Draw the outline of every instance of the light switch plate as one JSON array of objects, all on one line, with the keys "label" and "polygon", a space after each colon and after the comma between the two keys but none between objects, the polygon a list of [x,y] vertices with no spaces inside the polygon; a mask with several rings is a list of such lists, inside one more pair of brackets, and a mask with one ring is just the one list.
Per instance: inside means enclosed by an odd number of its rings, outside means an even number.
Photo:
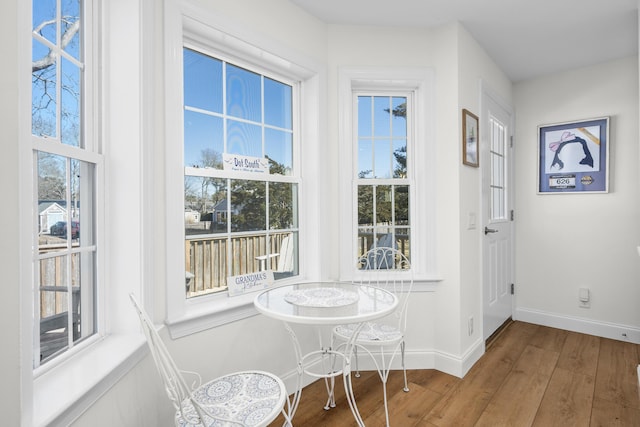
[{"label": "light switch plate", "polygon": [[468,214],[468,222],[467,227],[470,231],[471,230],[476,228],[476,216],[475,212],[471,212],[469,213]]}]

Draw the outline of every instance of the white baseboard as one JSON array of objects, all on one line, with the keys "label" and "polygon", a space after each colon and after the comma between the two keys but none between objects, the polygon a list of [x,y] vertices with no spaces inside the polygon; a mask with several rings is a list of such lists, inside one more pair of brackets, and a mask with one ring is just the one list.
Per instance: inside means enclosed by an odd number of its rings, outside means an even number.
[{"label": "white baseboard", "polygon": [[640,344],[640,328],[624,325],[565,315],[524,308],[519,308],[514,311],[513,319],[517,320],[571,331],[581,333],[638,344]]},{"label": "white baseboard", "polygon": [[486,349],[484,340],[480,338],[471,346],[463,358],[462,364],[462,368],[463,368],[461,377],[463,377],[484,354]]},{"label": "white baseboard", "polygon": [[[436,350],[406,350],[405,355],[405,364],[407,369],[434,369],[457,377],[462,378],[480,358],[484,354],[485,348],[483,340],[479,339],[461,356],[454,355]],[[296,370],[292,370],[281,376],[290,394],[296,389],[298,378]],[[361,353],[359,356],[359,366],[360,370],[365,371],[375,370],[376,366],[369,355]],[[302,379],[303,388],[318,379],[305,374]],[[392,370],[401,370],[400,354],[399,354],[393,359]],[[318,361],[309,363],[309,367],[313,370],[320,362]],[[351,368],[355,373],[355,363],[353,360]],[[379,353],[374,353],[375,357],[379,356]],[[341,376],[336,379],[342,381]]]}]

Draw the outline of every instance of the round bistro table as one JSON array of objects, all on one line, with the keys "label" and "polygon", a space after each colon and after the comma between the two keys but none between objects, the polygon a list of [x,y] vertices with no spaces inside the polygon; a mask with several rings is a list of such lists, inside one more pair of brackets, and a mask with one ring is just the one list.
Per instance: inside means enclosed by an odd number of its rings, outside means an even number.
[{"label": "round bistro table", "polygon": [[[255,308],[264,315],[282,321],[293,342],[297,360],[297,386],[289,410],[290,419],[292,419],[298,406],[302,392],[303,374],[319,378],[331,379],[331,386],[327,380],[327,389],[329,396],[325,410],[334,405],[333,392],[333,378],[342,375],[347,399],[351,410],[359,426],[365,425],[358,411],[351,381],[351,359],[354,349],[354,344],[360,330],[365,322],[384,317],[393,312],[398,304],[398,299],[393,293],[377,287],[346,282],[310,282],[281,286],[268,289],[258,294],[254,300]],[[341,324],[358,324],[356,332],[346,344],[337,348],[323,346],[319,327]],[[291,327],[292,323],[317,327],[320,340],[320,349],[303,354],[297,335]],[[336,368],[339,359],[342,359],[341,370]],[[319,361],[320,369],[315,371]]]}]

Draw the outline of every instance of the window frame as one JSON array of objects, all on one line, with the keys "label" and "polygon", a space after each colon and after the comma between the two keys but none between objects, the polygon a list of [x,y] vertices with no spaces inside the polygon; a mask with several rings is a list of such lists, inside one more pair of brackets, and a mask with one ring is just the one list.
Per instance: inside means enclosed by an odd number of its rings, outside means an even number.
[{"label": "window frame", "polygon": [[[340,176],[341,182],[351,182],[349,189],[341,188],[340,199],[341,212],[340,259],[355,261],[340,263],[340,280],[361,280],[367,273],[356,269],[358,228],[357,219],[357,162],[358,134],[356,124],[356,114],[357,96],[363,94],[371,95],[410,94],[413,104],[413,117],[407,117],[407,134],[411,135],[407,152],[411,154],[407,162],[410,191],[410,214],[412,235],[411,266],[416,291],[433,291],[436,283],[442,280],[437,270],[435,206],[436,200],[436,158],[434,139],[434,70],[429,68],[402,68],[376,67],[356,68],[346,67],[340,70],[338,78],[339,92],[339,104]],[[420,158],[421,168],[414,167]]]},{"label": "window frame", "polygon": [[[20,225],[20,239],[26,243],[20,247],[21,295],[20,336],[21,348],[20,391],[22,404],[20,409],[22,425],[69,425],[78,418],[146,356],[146,344],[127,296],[129,292],[142,293],[141,277],[151,278],[151,267],[143,265],[143,251],[135,252],[137,246],[153,247],[153,221],[140,224],[127,224],[127,233],[131,228],[140,234],[140,245],[128,245],[125,251],[115,239],[104,238],[110,233],[122,228],[113,224],[115,204],[130,201],[121,195],[123,189],[133,199],[129,206],[136,215],[150,206],[152,195],[141,191],[144,183],[148,185],[154,182],[148,167],[152,150],[144,150],[143,145],[153,148],[152,117],[140,109],[140,103],[153,106],[154,83],[152,79],[143,79],[145,69],[155,69],[154,53],[141,41],[152,33],[155,10],[160,7],[152,0],[138,0],[125,6],[97,0],[84,0],[93,4],[93,12],[87,20],[93,29],[85,39],[87,53],[93,66],[88,69],[92,83],[83,88],[92,105],[85,118],[93,125],[85,131],[91,133],[92,148],[99,153],[81,152],[75,147],[60,145],[54,149],[58,154],[95,163],[95,244],[97,248],[96,270],[97,332],[62,356],[50,361],[36,370],[32,369],[34,328],[33,318],[34,298],[33,244],[38,232],[32,215],[27,215]],[[22,94],[19,101],[20,140],[20,207],[22,212],[34,212],[34,196],[37,192],[37,183],[34,179],[33,151],[45,142],[33,143],[31,133],[31,95],[32,3],[25,0],[18,5],[19,84]],[[126,166],[126,172],[109,173],[109,164],[115,153],[131,153],[131,132],[139,138],[138,152],[129,158],[119,158],[119,163]],[[116,87],[110,82],[123,66],[133,78]],[[135,96],[123,102],[116,90],[132,90]],[[108,31],[117,24],[118,32]],[[136,60],[128,62],[128,56]]]},{"label": "window frame", "polygon": [[223,18],[190,3],[168,0],[165,4],[165,67],[166,117],[176,117],[180,120],[166,120],[165,170],[168,177],[175,177],[166,181],[166,292],[167,312],[166,323],[172,338],[177,338],[252,316],[257,313],[252,303],[256,292],[230,297],[224,292],[187,299],[184,290],[184,214],[182,208],[184,204],[184,191],[183,180],[176,177],[184,177],[183,146],[183,106],[182,93],[183,75],[182,49],[189,46],[240,66],[244,65],[292,82],[298,82],[300,95],[299,100],[294,97],[293,109],[297,109],[298,120],[292,127],[300,129],[296,137],[304,143],[304,147],[294,140],[293,166],[299,171],[298,198],[298,276],[279,280],[282,284],[304,280],[308,274],[306,259],[317,256],[317,250],[306,244],[310,233],[305,225],[314,222],[318,211],[311,208],[319,203],[313,199],[313,185],[302,176],[316,176],[318,165],[304,160],[308,155],[312,158],[324,131],[318,131],[317,123],[320,112],[318,104],[320,86],[325,79],[316,63],[308,58],[293,53],[276,42],[259,38],[235,28],[231,30]]},{"label": "window frame", "polygon": [[[65,249],[55,255],[69,257],[74,253],[83,254],[93,252],[93,305],[89,314],[95,319],[93,334],[77,343],[54,358],[41,365],[33,356],[33,372],[35,379],[68,360],[81,351],[100,339],[104,332],[104,316],[100,309],[98,299],[104,285],[104,277],[99,268],[103,260],[103,246],[98,243],[96,227],[103,223],[99,206],[103,205],[99,199],[104,193],[104,157],[102,153],[97,123],[98,101],[95,90],[99,77],[96,71],[98,62],[95,29],[100,30],[97,21],[97,7],[93,0],[81,0],[80,8],[82,24],[80,45],[83,50],[78,61],[83,69],[81,83],[79,119],[81,126],[79,146],[68,145],[62,142],[62,135],[58,134],[53,138],[31,135],[31,147],[33,159],[32,177],[33,183],[33,230],[32,234],[33,256],[33,287],[38,286],[39,261],[47,257],[39,253],[38,209],[38,169],[37,152],[45,153],[87,163],[95,166],[89,188],[81,187],[85,194],[91,193],[90,199],[94,202],[90,208],[92,242],[86,246],[79,245],[77,249],[72,249],[70,245]],[[34,288],[32,297],[34,314],[33,329],[33,350],[35,351],[36,338],[40,333],[39,321],[40,317],[35,311],[40,310],[39,299]],[[72,219],[69,215],[66,222],[71,223]],[[61,124],[57,123],[57,130],[61,130]],[[30,8],[30,17],[34,10]]]},{"label": "window frame", "polygon": [[[354,122],[353,131],[354,135],[353,144],[353,189],[354,227],[356,231],[355,235],[354,247],[358,252],[358,243],[360,232],[363,228],[358,224],[359,208],[359,186],[378,187],[384,186],[393,187],[405,186],[409,188],[409,221],[407,225],[399,226],[395,222],[387,227],[396,230],[400,228],[407,228],[410,232],[410,243],[413,238],[413,223],[415,216],[412,207],[414,203],[415,195],[414,187],[415,183],[414,175],[415,167],[414,152],[415,148],[414,127],[414,91],[400,90],[369,90],[353,89],[353,116]],[[406,98],[406,111],[411,113],[406,116],[406,152],[407,158],[406,171],[407,175],[403,178],[388,177],[388,178],[379,177],[359,178],[359,162],[358,155],[360,140],[360,136],[358,132],[359,126],[357,122],[360,97]],[[375,231],[383,226],[374,225],[370,226],[374,232],[373,243],[377,242]],[[371,135],[374,144],[372,155],[375,156],[375,135]],[[363,254],[356,252],[351,259],[359,258]],[[357,271],[357,275],[361,277],[365,275],[364,271]],[[411,252],[407,256],[411,264]],[[373,207],[377,203],[373,200]]]},{"label": "window frame", "polygon": [[[183,165],[183,177],[224,179],[225,180],[253,181],[263,183],[277,183],[294,184],[297,189],[297,200],[300,196],[302,180],[301,179],[299,159],[300,143],[299,114],[300,82],[288,76],[279,75],[261,66],[256,65],[241,58],[232,58],[205,45],[206,41],[198,40],[186,36],[183,47],[200,54],[221,61],[226,64],[243,69],[260,76],[291,86],[292,132],[292,139],[293,161],[291,174],[287,175],[268,174],[268,176],[257,174],[213,168],[200,168]],[[297,210],[293,227],[272,231],[265,222],[265,228],[258,230],[251,234],[265,234],[270,239],[272,235],[287,232],[294,233],[298,237],[293,241],[299,241],[300,229],[299,223],[300,205],[296,202]],[[246,231],[241,232],[226,231],[217,233],[202,233],[207,235],[219,237],[223,236],[228,240],[251,233]],[[215,115],[226,120],[244,121],[228,114],[225,107],[222,112]],[[226,294],[228,290],[218,290],[199,296],[192,296],[187,299],[203,298],[215,294]],[[266,218],[268,217],[269,206],[268,197],[265,198]],[[262,122],[261,127],[265,129],[274,127]],[[198,111],[198,109],[184,107],[184,110],[193,111]],[[290,280],[287,278],[278,280],[278,284]],[[231,268],[231,257],[228,257],[228,263],[227,268]],[[293,274],[291,280],[299,278],[299,274]],[[295,259],[299,259],[299,253],[294,255]],[[184,148],[184,138],[181,138],[182,145]],[[185,234],[185,242],[189,240]],[[295,244],[295,248],[299,249],[299,245]],[[230,243],[227,250],[231,250]],[[223,144],[226,148],[227,141]],[[293,270],[299,272],[298,268]],[[260,106],[264,109],[264,104]]]}]

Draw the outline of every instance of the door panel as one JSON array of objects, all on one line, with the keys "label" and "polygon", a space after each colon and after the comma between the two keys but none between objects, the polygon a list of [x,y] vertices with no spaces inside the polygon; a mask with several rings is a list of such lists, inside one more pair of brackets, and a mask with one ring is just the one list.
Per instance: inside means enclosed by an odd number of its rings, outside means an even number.
[{"label": "door panel", "polygon": [[484,158],[481,164],[485,165],[482,171],[483,178],[482,191],[484,234],[483,232],[483,334],[484,340],[495,332],[512,314],[512,303],[511,286],[513,274],[513,224],[511,220],[512,202],[512,178],[511,115],[508,109],[502,106],[488,94],[483,93],[483,119],[481,134],[484,138],[482,154]]}]

